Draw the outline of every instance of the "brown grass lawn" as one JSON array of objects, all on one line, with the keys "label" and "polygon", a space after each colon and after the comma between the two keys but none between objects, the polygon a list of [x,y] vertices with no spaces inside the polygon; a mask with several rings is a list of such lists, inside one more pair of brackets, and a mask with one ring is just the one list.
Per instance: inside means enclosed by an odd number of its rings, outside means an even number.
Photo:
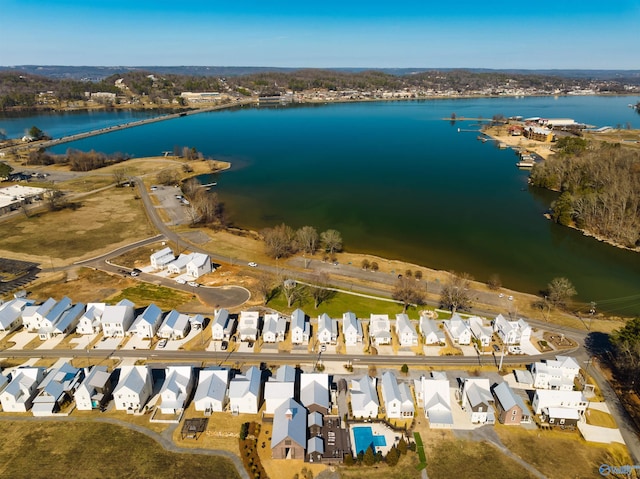
[{"label": "brown grass lawn", "polygon": [[588,409],[585,414],[587,424],[609,428],[616,428],[618,427],[615,420],[612,415],[605,412],[594,409]]},{"label": "brown grass lawn", "polygon": [[111,189],[82,199],[78,210],[65,209],[61,211],[41,213],[28,218],[18,217],[0,224],[0,255],[39,262],[49,267],[52,263],[56,266],[73,262],[85,257],[94,256],[135,240],[151,236],[154,232],[147,219],[141,200],[134,199],[135,191],[128,189]]},{"label": "brown grass lawn", "polygon": [[0,431],[6,443],[12,446],[0,449],[0,476],[14,479],[25,478],[147,478],[214,477],[224,479],[239,478],[232,463],[226,459],[214,456],[176,454],[165,451],[151,438],[123,427],[89,421],[85,422],[60,423],[52,422],[0,421]]},{"label": "brown grass lawn", "polygon": [[115,303],[123,299],[127,299],[131,301],[138,307],[143,307],[153,302],[159,307],[164,310],[178,309],[191,310],[186,306],[194,301],[193,294],[149,283],[137,282],[138,283],[123,289],[119,292],[111,297],[107,298],[108,302]]},{"label": "brown grass lawn", "polygon": [[[339,471],[341,479],[360,479],[364,478],[373,479],[415,479],[419,478],[421,473],[417,469],[418,461],[417,454],[410,451],[404,456],[402,456],[398,464],[394,467],[389,467],[383,462],[370,467],[360,466],[340,466]],[[433,476],[429,475],[430,479],[437,479],[437,476]],[[441,476],[447,478],[456,476]]]},{"label": "brown grass lawn", "polygon": [[564,479],[570,477],[598,477],[598,467],[604,463],[612,465],[633,464],[624,446],[618,444],[600,445],[589,443],[580,438],[578,433],[558,431],[530,431],[520,428],[496,425],[496,430],[503,444],[520,457],[551,479]]}]

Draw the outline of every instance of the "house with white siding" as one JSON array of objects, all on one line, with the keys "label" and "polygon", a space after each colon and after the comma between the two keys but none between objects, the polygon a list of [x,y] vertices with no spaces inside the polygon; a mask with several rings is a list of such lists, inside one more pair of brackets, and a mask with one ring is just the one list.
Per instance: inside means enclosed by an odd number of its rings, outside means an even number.
[{"label": "house with white siding", "polygon": [[405,347],[418,345],[418,335],[414,325],[406,313],[402,313],[400,314],[396,314],[396,318],[395,329],[398,340],[401,346]]},{"label": "house with white siding", "polygon": [[211,325],[212,335],[212,339],[216,341],[229,340],[235,329],[235,319],[230,318],[228,310],[224,309],[224,308],[216,311]]},{"label": "house with white siding", "polygon": [[27,412],[32,406],[33,400],[38,392],[38,385],[44,378],[46,369],[38,367],[19,367],[13,371],[11,380],[0,394],[0,401],[4,412]]},{"label": "house with white siding", "polygon": [[432,377],[428,378],[424,376],[415,381],[415,388],[418,405],[424,408],[425,415],[429,422],[431,428],[453,428],[453,416],[451,404],[451,398],[450,385],[449,381],[444,374],[437,374],[432,373]]},{"label": "house with white siding", "polygon": [[34,416],[50,416],[58,412],[65,401],[70,400],[81,383],[84,378],[84,370],[76,368],[67,363],[64,363],[58,367],[53,368],[49,371],[43,380],[38,386],[38,393],[34,399],[31,411]]},{"label": "house with white siding", "polygon": [[240,341],[256,341],[259,333],[259,311],[241,311],[239,318],[237,331]]},{"label": "house with white siding", "polygon": [[332,319],[330,316],[323,312],[318,318],[317,324],[316,337],[317,341],[321,344],[335,344],[337,340],[338,331],[337,320]]},{"label": "house with white siding", "polygon": [[329,375],[325,373],[302,373],[300,376],[300,402],[307,408],[310,413],[317,412],[326,415],[331,408],[329,388]]},{"label": "house with white siding", "polygon": [[32,332],[37,332],[44,326],[49,326],[56,323],[60,319],[64,312],[71,308],[72,304],[71,299],[65,296],[60,301],[56,301],[52,298],[50,298],[37,308],[33,315],[24,316],[29,308],[25,308],[23,315],[23,325],[26,330]]},{"label": "house with white siding", "polygon": [[443,321],[448,332],[453,342],[462,345],[470,345],[472,334],[467,322],[462,319],[457,313],[454,313],[450,319]]},{"label": "house with white siding", "polygon": [[16,298],[0,305],[0,332],[10,332],[16,330],[22,325],[22,315],[24,310],[27,306],[31,306],[34,302],[25,298]]},{"label": "house with white siding", "polygon": [[85,307],[84,303],[78,303],[67,310],[53,323],[47,317],[42,321],[40,329],[37,331],[41,340],[46,340],[54,336],[71,333],[75,328],[80,318],[85,313]]},{"label": "house with white siding", "polygon": [[198,278],[203,275],[212,272],[212,266],[210,258],[208,255],[201,253],[193,253],[190,255],[190,259],[186,266],[186,271],[188,275],[194,278]]},{"label": "house with white siding", "polygon": [[372,418],[377,417],[380,407],[377,391],[377,378],[366,375],[361,378],[351,380],[350,388],[350,392],[352,416],[355,418]]},{"label": "house with white siding", "polygon": [[76,329],[76,333],[86,335],[97,334],[100,332],[102,323],[101,322],[102,315],[106,306],[106,303],[88,303],[86,309],[86,310],[79,320]]},{"label": "house with white siding", "polygon": [[126,411],[129,415],[143,411],[153,391],[153,381],[151,373],[147,366],[122,366],[120,369],[120,374],[118,383],[113,392],[114,403],[117,410]]},{"label": "house with white siding", "polygon": [[295,397],[295,389],[296,371],[292,366],[284,365],[278,368],[275,375],[270,377],[268,381],[265,382],[264,386],[265,414],[274,414],[277,407],[290,398]]},{"label": "house with white siding", "polygon": [[446,341],[444,332],[439,326],[438,321],[429,318],[425,316],[421,316],[419,323],[420,332],[423,336],[426,345],[445,345]]},{"label": "house with white siding", "polygon": [[343,314],[342,328],[344,340],[346,346],[355,346],[362,343],[363,339],[363,331],[361,323],[353,312],[347,312]]},{"label": "house with white siding", "polygon": [[159,408],[162,414],[173,415],[181,415],[185,408],[192,391],[194,382],[193,369],[191,366],[168,366],[166,369],[165,379],[160,392],[160,403]]},{"label": "house with white siding", "polygon": [[92,367],[90,371],[85,370],[85,378],[75,392],[74,397],[77,410],[92,410],[104,407],[110,398],[112,387],[111,375],[108,371],[106,366],[97,365]]},{"label": "house with white siding", "polygon": [[145,308],[145,309],[135,320],[128,332],[131,335],[135,334],[140,338],[150,339],[154,337],[161,323],[162,315],[162,311],[159,307],[152,303]]},{"label": "house with white siding", "polygon": [[308,344],[310,336],[310,325],[304,312],[300,309],[297,309],[292,312],[291,316],[290,331],[292,344],[297,345]]},{"label": "house with white siding", "polygon": [[103,335],[106,337],[124,337],[126,333],[132,325],[134,318],[134,304],[126,299],[124,299],[115,305],[109,305],[105,306],[101,319]]},{"label": "house with white siding", "polygon": [[407,418],[414,417],[415,412],[415,408],[411,392],[409,386],[404,382],[399,384],[394,373],[390,371],[385,371],[382,376],[381,390],[387,419],[402,418]]},{"label": "house with white siding", "polygon": [[261,397],[261,372],[256,366],[251,366],[244,375],[240,374],[236,375],[231,381],[229,385],[229,403],[232,414],[246,413],[251,414],[257,414],[260,407]]},{"label": "house with white siding", "polygon": [[369,324],[369,337],[372,345],[376,346],[379,345],[386,345],[391,344],[391,328],[389,318],[387,314],[371,314]]},{"label": "house with white siding", "polygon": [[536,389],[532,403],[532,408],[535,414],[542,414],[544,409],[553,408],[562,408],[575,410],[582,416],[586,410],[589,404],[583,393],[580,391],[550,390]]},{"label": "house with white siding", "polygon": [[467,412],[472,423],[477,424],[491,424],[495,423],[495,415],[493,409],[494,400],[490,390],[490,384],[488,378],[462,378],[459,392],[459,396],[461,400],[462,409]]},{"label": "house with white siding", "polygon": [[267,313],[264,317],[264,321],[262,331],[262,335],[264,343],[274,343],[284,341],[285,337],[287,322],[285,318],[276,313]]},{"label": "house with white siding", "polygon": [[160,338],[176,340],[185,338],[187,336],[190,326],[189,315],[173,310],[166,314],[162,323],[157,332],[157,336]]},{"label": "house with white siding", "polygon": [[199,374],[198,383],[194,397],[194,410],[203,412],[207,415],[211,415],[212,412],[223,412],[227,405],[228,401],[229,368],[212,366],[202,369]]},{"label": "house with white siding", "polygon": [[566,356],[556,356],[556,360],[547,360],[543,362],[536,362],[532,364],[531,371],[533,378],[533,387],[536,389],[549,389],[571,391],[574,389],[575,380],[578,375],[580,370],[580,366],[574,358]]},{"label": "house with white siding", "polygon": [[150,261],[151,265],[154,269],[159,270],[165,269],[166,265],[170,263],[176,259],[171,248],[167,247],[150,255]]},{"label": "house with white siding", "polygon": [[469,318],[468,323],[473,337],[478,341],[479,341],[482,347],[488,347],[491,343],[493,331],[490,327],[484,324],[484,320],[480,317],[475,316]]},{"label": "house with white siding", "polygon": [[501,314],[499,314],[495,319],[493,323],[493,330],[500,338],[504,344],[511,345],[518,345],[522,343],[527,343],[530,339],[532,330],[528,323],[523,318],[516,321],[510,321]]},{"label": "house with white siding", "polygon": [[166,265],[167,271],[171,274],[179,274],[186,273],[187,269],[187,265],[191,260],[191,255],[187,254],[180,254],[175,260],[171,262]]}]

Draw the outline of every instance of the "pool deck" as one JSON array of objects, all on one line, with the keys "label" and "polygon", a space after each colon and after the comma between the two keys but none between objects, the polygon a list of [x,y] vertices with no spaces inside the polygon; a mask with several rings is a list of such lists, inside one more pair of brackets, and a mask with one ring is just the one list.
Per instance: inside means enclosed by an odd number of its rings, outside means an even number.
[{"label": "pool deck", "polygon": [[385,438],[386,446],[376,446],[375,448],[376,454],[379,450],[383,455],[383,456],[387,454],[394,444],[397,444],[399,440],[402,436],[402,432],[397,432],[387,427],[385,424],[376,422],[366,422],[362,423],[352,423],[349,427],[349,433],[351,441],[353,456],[357,456],[355,437],[353,431],[354,427],[370,427],[374,436],[384,436]]}]

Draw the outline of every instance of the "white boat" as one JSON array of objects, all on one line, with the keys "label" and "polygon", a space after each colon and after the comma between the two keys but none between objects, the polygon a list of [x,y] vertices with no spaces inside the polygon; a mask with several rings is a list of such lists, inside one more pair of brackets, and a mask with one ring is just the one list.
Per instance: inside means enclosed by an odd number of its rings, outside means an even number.
[{"label": "white boat", "polygon": [[534,161],[532,160],[522,160],[518,162],[517,161],[516,166],[519,168],[532,168],[534,165]]}]

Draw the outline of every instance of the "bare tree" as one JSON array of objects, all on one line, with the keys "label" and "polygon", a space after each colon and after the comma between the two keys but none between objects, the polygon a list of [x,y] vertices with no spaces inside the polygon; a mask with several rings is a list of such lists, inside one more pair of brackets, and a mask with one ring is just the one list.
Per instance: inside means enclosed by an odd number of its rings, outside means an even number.
[{"label": "bare tree", "polygon": [[371,267],[371,264],[367,258],[363,259],[361,263],[362,269],[366,271],[367,270]]},{"label": "bare tree", "polygon": [[199,210],[195,204],[194,203],[190,203],[187,208],[186,210],[186,214],[189,219],[190,223],[191,226],[195,226],[197,224],[202,220],[202,216]]},{"label": "bare tree", "polygon": [[156,179],[159,184],[166,185],[170,185],[177,184],[179,177],[179,172],[175,169],[165,169],[156,174]]},{"label": "bare tree", "polygon": [[288,307],[292,307],[292,306],[297,300],[301,300],[304,295],[302,287],[295,281],[291,279],[286,279],[283,283],[282,291],[286,298]]},{"label": "bare tree", "polygon": [[319,236],[315,228],[308,226],[304,226],[296,231],[296,240],[300,249],[309,254],[314,254],[318,247],[319,240]]},{"label": "bare tree", "polygon": [[126,168],[117,168],[113,170],[112,175],[117,187],[120,187],[124,182],[128,175],[128,172]]},{"label": "bare tree", "polygon": [[321,303],[327,301],[335,295],[335,291],[328,289],[329,285],[329,276],[325,273],[320,273],[312,280],[315,286],[311,287],[310,294],[314,301],[314,306],[316,310]]},{"label": "bare tree", "polygon": [[201,190],[201,185],[199,181],[195,178],[190,178],[184,182],[182,187],[182,191],[185,197],[186,197],[191,201],[196,197],[197,192]]},{"label": "bare tree", "polygon": [[341,235],[338,231],[333,229],[329,229],[321,233],[320,237],[323,245],[326,251],[332,255],[336,252],[338,252],[342,250],[343,243]]},{"label": "bare tree", "polygon": [[487,285],[491,290],[499,290],[502,286],[501,280],[499,275],[497,274],[492,274],[489,278]]},{"label": "bare tree", "polygon": [[379,270],[379,266],[377,262],[376,261],[372,261],[370,265],[372,271],[375,272]]},{"label": "bare tree", "polygon": [[284,224],[282,224],[273,228],[267,228],[262,231],[262,235],[264,240],[266,252],[270,257],[276,258],[286,257],[295,252],[295,234],[292,228]]},{"label": "bare tree", "polygon": [[419,281],[420,280],[422,279],[423,275],[422,271],[420,270],[416,270],[414,274],[415,279]]},{"label": "bare tree", "polygon": [[561,308],[566,307],[568,301],[578,293],[570,281],[566,278],[562,277],[558,277],[553,279],[547,286],[546,297],[551,304]]},{"label": "bare tree", "polygon": [[440,297],[440,306],[454,312],[458,310],[468,310],[471,306],[471,297],[469,289],[471,285],[472,277],[466,273],[459,273],[451,272],[448,280],[442,286]]},{"label": "bare tree", "polygon": [[256,287],[258,291],[262,296],[265,305],[269,303],[275,296],[279,291],[277,279],[272,275],[266,273],[262,273],[257,278],[257,282]]},{"label": "bare tree", "polygon": [[424,304],[424,294],[419,290],[415,281],[411,281],[409,277],[399,277],[392,293],[392,298],[403,303],[403,312],[406,312],[407,307],[414,304],[419,305]]}]

